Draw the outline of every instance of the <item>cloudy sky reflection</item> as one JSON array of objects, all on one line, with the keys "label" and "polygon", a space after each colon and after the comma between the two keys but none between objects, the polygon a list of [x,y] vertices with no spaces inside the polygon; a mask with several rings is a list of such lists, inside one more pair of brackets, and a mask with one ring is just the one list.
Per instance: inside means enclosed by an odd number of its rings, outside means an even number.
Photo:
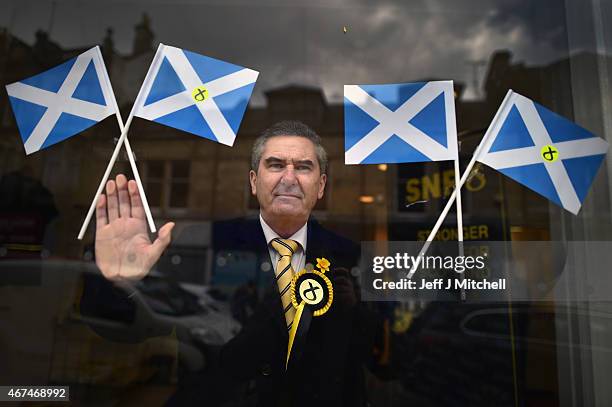
[{"label": "cloudy sky reflection", "polygon": [[117,52],[127,55],[131,53],[135,27],[145,12],[149,15],[156,42],[160,41],[253,68],[261,72],[256,101],[263,102],[262,92],[271,88],[293,83],[322,87],[329,101],[341,101],[343,84],[408,82],[424,79],[452,79],[467,84],[466,98],[477,98],[480,94],[475,84],[482,84],[486,63],[494,50],[511,49],[515,61],[521,60],[530,65],[538,65],[566,57],[568,53],[564,0],[474,0],[468,1],[442,0],[391,1],[371,3],[364,0],[344,1],[265,1],[255,2],[233,1],[149,1],[145,2],[49,1],[19,0],[0,3],[0,26],[5,27],[25,42],[33,44],[37,29],[50,30],[52,39],[66,49],[101,43],[107,28],[111,26]]}]

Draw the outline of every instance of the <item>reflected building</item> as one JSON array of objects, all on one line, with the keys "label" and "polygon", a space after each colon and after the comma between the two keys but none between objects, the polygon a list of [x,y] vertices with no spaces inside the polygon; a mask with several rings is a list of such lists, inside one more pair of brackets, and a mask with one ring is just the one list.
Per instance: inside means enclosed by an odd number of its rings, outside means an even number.
[{"label": "reflected building", "polygon": [[[324,199],[318,203],[314,215],[327,227],[356,241],[425,240],[455,184],[452,162],[391,165],[344,165],[343,104],[328,101],[322,89],[298,83],[259,90],[263,104],[252,104],[246,112],[235,144],[232,148],[142,119],[134,120],[129,136],[157,227],[170,220],[177,222],[172,247],[161,260],[170,274],[151,273],[150,293],[159,305],[176,305],[175,314],[183,314],[194,306],[192,290],[205,295],[213,306],[226,305],[229,298],[209,289],[232,285],[217,276],[231,269],[235,275],[262,285],[266,261],[246,252],[233,257],[216,244],[215,231],[225,218],[256,217],[259,210],[247,184],[251,144],[267,126],[282,119],[302,119],[320,134],[330,157],[330,178]],[[198,351],[161,334],[152,342],[134,345],[104,339],[86,326],[79,305],[84,278],[103,280],[91,260],[94,231],[93,222],[83,242],[75,239],[120,132],[113,117],[66,141],[26,157],[6,95],[0,99],[0,258],[25,257],[20,268],[3,262],[0,303],[6,335],[0,335],[7,357],[5,379],[25,383],[72,383],[73,389],[84,390],[94,402],[112,386],[120,393],[139,387],[142,395],[155,395],[156,384],[175,383],[178,365],[198,361]],[[424,308],[386,303],[393,333],[412,333],[414,319],[424,310],[417,354],[422,363],[399,385],[432,401],[413,405],[455,405],[465,396],[463,405],[515,404],[556,405],[560,398],[590,406],[587,395],[609,396],[604,380],[609,370],[609,310],[605,303],[572,304],[570,296],[558,295],[555,303],[487,304],[434,303]],[[543,65],[529,65],[515,59],[509,50],[500,50],[489,56],[480,99],[466,99],[464,83],[455,83],[457,125],[462,166],[466,165],[509,88],[521,93],[602,136],[612,95],[603,93],[605,74],[592,71],[612,65],[611,57],[584,51]],[[610,208],[609,163],[607,171],[601,169],[579,217],[574,217],[525,187],[484,166],[478,166],[462,192],[466,240],[595,240],[609,236]],[[116,51],[111,29],[101,41],[104,58],[122,114],[126,118],[153,57],[158,40],[146,14],[134,28],[132,51],[127,55]],[[0,28],[0,77],[3,85],[35,75],[90,48],[67,49],[39,30],[32,45]],[[135,307],[126,310],[119,304],[109,304],[115,313],[96,322],[122,330],[124,321],[148,304],[140,297]],[[195,339],[208,333],[197,318],[174,315],[173,325],[185,328]],[[556,267],[554,254],[528,259],[541,278]],[[586,292],[593,283],[577,266],[568,292]],[[456,240],[455,216],[452,210],[436,239]],[[369,387],[384,400],[403,394],[374,382]],[[132,172],[123,151],[112,173]],[[407,82],[444,79],[424,77],[404,78]],[[207,327],[228,328],[225,323],[207,323]],[[562,21],[574,20],[569,9]],[[368,42],[356,51],[368,53]],[[481,358],[471,358],[476,349]],[[199,362],[188,368],[201,369]]]},{"label": "reflected building", "polygon": [[[158,227],[170,220],[177,222],[176,236],[185,228],[199,226],[202,231],[195,240],[184,244],[207,255],[195,262],[206,271],[199,277],[192,275],[187,279],[202,283],[209,282],[215,254],[212,248],[212,229],[216,221],[235,217],[254,216],[258,213],[256,200],[251,196],[248,181],[250,149],[255,138],[270,124],[285,119],[301,120],[313,127],[321,136],[329,155],[329,180],[325,196],[313,214],[328,227],[356,240],[424,240],[453,189],[454,179],[452,162],[391,165],[344,165],[343,105],[327,103],[322,89],[297,84],[264,90],[265,106],[248,106],[234,147],[227,147],[169,127],[139,119],[133,121],[130,138],[149,203]],[[120,132],[113,116],[76,137],[26,158],[6,97],[0,100],[1,133],[0,142],[0,174],[25,169],[51,191],[61,219],[53,252],[73,258],[81,258],[93,239],[93,222],[83,242],[75,239]],[[513,60],[510,51],[498,51],[491,56],[483,84],[484,100],[466,100],[463,96],[464,84],[455,83],[457,125],[462,165],[466,165],[508,89],[513,89],[568,117],[573,118],[571,92],[559,84],[568,83],[570,58],[541,66],[529,66]],[[462,192],[466,240],[549,239],[551,205],[547,200],[485,166],[479,166]],[[127,116],[155,52],[155,38],[147,16],[143,15],[142,21],[136,25],[132,55],[121,55],[114,49],[111,29],[102,41],[104,57],[123,117]],[[2,83],[10,83],[40,72],[90,48],[63,49],[40,30],[32,47],[3,30],[0,37],[0,45],[8,51],[1,55]],[[457,239],[453,210],[436,238],[443,240]],[[113,171],[132,173],[123,151]],[[595,59],[595,54],[578,54],[570,59]],[[413,78],[418,82],[433,78]]]}]

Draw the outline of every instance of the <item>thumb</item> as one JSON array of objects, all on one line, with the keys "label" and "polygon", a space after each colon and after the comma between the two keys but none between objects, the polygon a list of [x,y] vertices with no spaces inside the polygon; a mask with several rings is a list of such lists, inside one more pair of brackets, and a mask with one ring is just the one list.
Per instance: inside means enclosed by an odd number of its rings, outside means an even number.
[{"label": "thumb", "polygon": [[150,248],[150,253],[153,258],[158,259],[169,244],[171,240],[171,233],[175,225],[173,222],[169,222],[159,229],[158,236],[152,244]]}]

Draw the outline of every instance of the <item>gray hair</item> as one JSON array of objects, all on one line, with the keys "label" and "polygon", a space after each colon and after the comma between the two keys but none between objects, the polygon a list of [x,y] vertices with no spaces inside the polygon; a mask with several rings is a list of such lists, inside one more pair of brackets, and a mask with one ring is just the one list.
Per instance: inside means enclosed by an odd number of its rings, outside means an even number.
[{"label": "gray hair", "polygon": [[252,148],[251,159],[251,170],[257,172],[264,148],[266,142],[271,138],[279,136],[296,136],[306,138],[312,142],[314,146],[321,173],[326,175],[328,161],[327,154],[321,143],[321,139],[319,135],[307,125],[299,121],[291,120],[278,122],[265,130],[255,141]]}]

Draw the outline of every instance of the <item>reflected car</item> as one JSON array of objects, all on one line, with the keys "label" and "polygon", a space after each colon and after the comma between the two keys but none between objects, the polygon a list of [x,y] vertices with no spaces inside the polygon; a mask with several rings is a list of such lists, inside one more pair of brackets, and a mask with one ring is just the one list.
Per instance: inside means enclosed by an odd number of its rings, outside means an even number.
[{"label": "reflected car", "polygon": [[[164,371],[163,376],[171,375],[178,352],[179,369],[194,372],[205,370],[208,353],[225,343],[241,329],[240,324],[229,315],[199,301],[198,297],[184,289],[178,284],[159,277],[145,278],[131,288],[118,288],[106,281],[93,262],[59,259],[10,259],[0,261],[0,309],[5,309],[0,327],[0,343],[4,344],[4,352],[18,353],[23,358],[40,360],[44,365],[38,370],[48,372],[57,370],[63,379],[79,381],[84,377],[97,376],[102,364],[108,365],[108,379],[115,367],[130,363],[137,372],[145,365],[148,376],[154,370]],[[125,349],[120,344],[139,343],[148,338],[154,338],[143,353],[129,355],[131,362],[114,355],[118,349]],[[50,327],[34,337],[29,333],[31,325]],[[83,353],[92,346],[109,348],[109,352]],[[76,344],[55,349],[65,341]],[[145,377],[140,372],[124,377]],[[109,355],[103,360],[98,358],[99,353]],[[53,367],[56,362],[63,366],[57,369]],[[64,364],[74,360],[69,369]],[[15,325],[15,321],[23,321],[21,325]],[[67,356],[74,351],[74,357]],[[24,369],[24,378],[28,376]]]},{"label": "reflected car", "polygon": [[[177,283],[161,276],[148,276],[130,287],[113,287],[98,273],[86,275],[84,302],[93,300],[94,304],[88,303],[86,307],[81,307],[82,318],[95,330],[105,337],[112,339],[134,341],[156,336],[169,335],[174,329],[179,343],[179,366],[192,372],[200,371],[206,367],[206,360],[210,353],[227,342],[240,331],[241,325],[228,314],[220,311],[213,306],[203,303],[198,296],[184,289]],[[100,318],[123,323],[113,331],[100,324]],[[94,299],[86,298],[93,293]]]}]

